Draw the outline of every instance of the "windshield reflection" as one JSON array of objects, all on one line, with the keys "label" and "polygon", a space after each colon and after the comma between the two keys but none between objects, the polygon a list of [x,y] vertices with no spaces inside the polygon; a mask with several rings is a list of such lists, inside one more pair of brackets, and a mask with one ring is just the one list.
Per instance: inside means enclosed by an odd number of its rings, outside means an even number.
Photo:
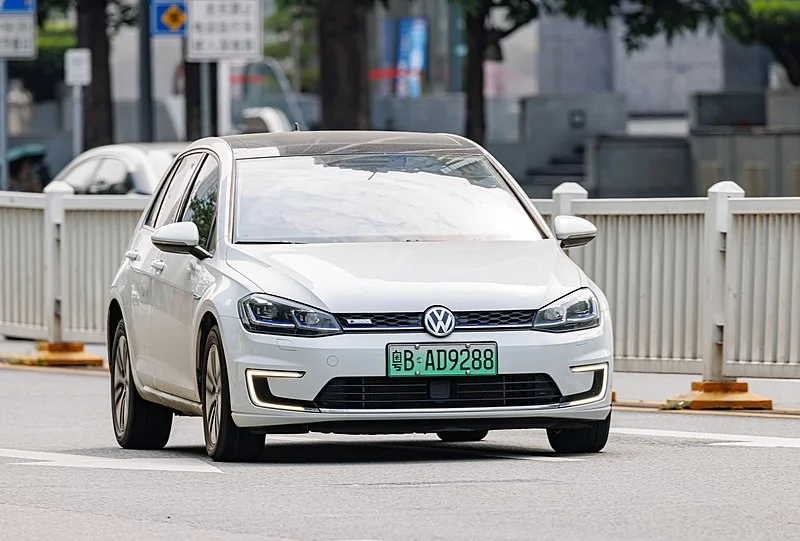
[{"label": "windshield reflection", "polygon": [[235,215],[235,237],[238,242],[261,243],[400,242],[506,240],[537,240],[542,238],[532,219],[490,163],[481,155],[459,153],[452,155],[364,154],[248,159],[238,160]]}]

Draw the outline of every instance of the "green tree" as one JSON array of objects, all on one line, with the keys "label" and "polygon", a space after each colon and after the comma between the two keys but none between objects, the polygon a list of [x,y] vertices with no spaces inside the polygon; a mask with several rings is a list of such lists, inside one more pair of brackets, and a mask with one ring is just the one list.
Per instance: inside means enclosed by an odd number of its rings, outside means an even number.
[{"label": "green tree", "polygon": [[[487,50],[544,13],[580,19],[592,26],[606,27],[613,18],[620,19],[625,28],[624,37],[627,48],[632,51],[642,46],[648,38],[663,34],[668,41],[686,32],[697,32],[704,26],[712,30],[722,16],[738,8],[748,0],[450,0],[460,4],[465,10],[467,43],[466,90],[466,136],[482,145],[485,139],[485,102],[483,92],[483,64]],[[369,124],[369,97],[366,28],[366,15],[376,0],[282,0],[281,6],[301,6],[318,10],[322,113],[324,129],[365,129]],[[496,26],[492,23],[496,13],[504,15],[505,24]]]},{"label": "green tree", "polygon": [[800,87],[800,3],[796,0],[754,0],[750,2],[743,1],[741,6],[729,13],[725,18],[725,28],[730,35],[746,45],[762,45],[769,49],[776,61],[783,66],[792,85]]},{"label": "green tree", "polygon": [[318,51],[316,40],[316,33],[317,23],[316,10],[285,6],[279,8],[269,17],[265,20],[264,29],[275,36],[274,40],[265,44],[264,49],[265,56],[274,58],[283,64],[284,69],[291,73],[294,69],[293,46],[294,33],[298,33],[297,37],[300,74],[300,85],[299,92],[318,93],[319,71],[316,62]]}]

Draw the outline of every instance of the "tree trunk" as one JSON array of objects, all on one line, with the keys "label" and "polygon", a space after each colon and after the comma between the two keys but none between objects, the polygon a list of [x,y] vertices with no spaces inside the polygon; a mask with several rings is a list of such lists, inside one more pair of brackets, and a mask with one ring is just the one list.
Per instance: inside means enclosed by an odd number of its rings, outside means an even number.
[{"label": "tree trunk", "polygon": [[370,129],[370,92],[368,76],[367,35],[367,16],[368,10],[360,0],[319,0],[318,35],[320,70],[320,89],[322,116],[322,129],[336,130],[361,129]]},{"label": "tree trunk", "polygon": [[78,47],[91,49],[92,83],[84,89],[84,132],[83,136],[84,142],[83,149],[114,143],[113,103],[111,93],[111,79],[109,61],[109,41],[107,31],[107,0],[77,0],[77,21]]},{"label": "tree trunk", "polygon": [[486,126],[485,113],[483,61],[485,55],[486,35],[485,22],[490,9],[490,0],[479,0],[475,8],[466,12],[465,17],[465,27],[467,39],[466,94],[466,129],[465,127],[466,137],[480,145],[484,145]]}]

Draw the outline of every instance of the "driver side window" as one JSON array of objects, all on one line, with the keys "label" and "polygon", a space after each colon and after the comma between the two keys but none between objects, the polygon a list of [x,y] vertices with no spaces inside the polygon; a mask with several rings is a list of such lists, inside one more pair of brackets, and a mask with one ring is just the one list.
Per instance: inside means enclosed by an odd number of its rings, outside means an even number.
[{"label": "driver side window", "polygon": [[216,245],[216,221],[219,192],[220,172],[219,164],[213,156],[209,155],[206,159],[196,178],[180,221],[192,221],[197,225],[199,236],[200,245],[213,254]]}]

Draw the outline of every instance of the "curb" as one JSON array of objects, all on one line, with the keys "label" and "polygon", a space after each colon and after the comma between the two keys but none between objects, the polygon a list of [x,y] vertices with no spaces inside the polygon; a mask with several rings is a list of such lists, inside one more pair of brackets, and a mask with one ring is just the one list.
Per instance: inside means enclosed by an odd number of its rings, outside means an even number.
[{"label": "curb", "polygon": [[717,415],[740,416],[774,418],[781,418],[800,419],[800,409],[789,408],[766,410],[757,409],[749,410],[696,410],[678,407],[670,407],[669,403],[648,401],[634,401],[618,400],[613,403],[613,408],[625,411],[631,411],[652,412],[685,414],[708,415]]},{"label": "curb", "polygon": [[73,368],[69,367],[28,364],[25,360],[29,357],[24,355],[12,356],[4,354],[0,358],[0,369],[26,371],[80,375],[101,376],[107,377],[109,372],[107,367],[77,367]]}]

